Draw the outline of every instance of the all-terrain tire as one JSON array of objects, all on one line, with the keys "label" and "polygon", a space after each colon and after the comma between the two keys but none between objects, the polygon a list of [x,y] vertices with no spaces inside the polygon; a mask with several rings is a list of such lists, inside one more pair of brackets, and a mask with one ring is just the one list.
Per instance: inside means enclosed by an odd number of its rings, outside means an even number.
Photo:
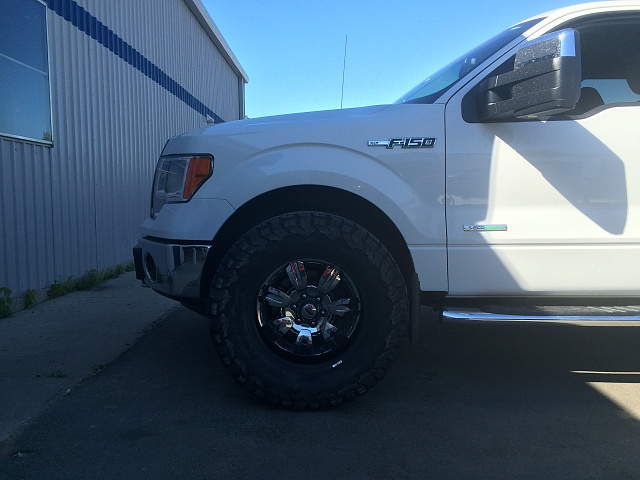
[{"label": "all-terrain tire", "polygon": [[407,291],[400,269],[389,252],[375,236],[357,224],[336,215],[309,211],[280,215],[255,226],[237,241],[222,260],[214,276],[209,294],[210,331],[215,348],[223,363],[240,384],[269,403],[299,410],[334,406],[364,393],[375,385],[385,374],[391,362],[397,355],[400,342],[405,333],[409,315]]}]

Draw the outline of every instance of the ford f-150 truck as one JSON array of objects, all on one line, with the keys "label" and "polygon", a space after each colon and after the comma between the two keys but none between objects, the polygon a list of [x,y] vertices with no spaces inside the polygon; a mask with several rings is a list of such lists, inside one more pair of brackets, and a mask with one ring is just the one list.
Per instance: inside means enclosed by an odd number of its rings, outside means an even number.
[{"label": "ford f-150 truck", "polygon": [[431,306],[447,318],[638,318],[640,296],[640,2],[610,1],[560,9],[514,25],[436,72],[393,104],[245,120],[215,125],[172,138],[163,149],[154,178],[151,211],[134,252],[137,275],[148,287],[210,317],[214,347],[233,376],[245,387],[270,403],[300,409],[337,405],[369,390],[384,374],[405,334],[416,335],[420,305]]}]

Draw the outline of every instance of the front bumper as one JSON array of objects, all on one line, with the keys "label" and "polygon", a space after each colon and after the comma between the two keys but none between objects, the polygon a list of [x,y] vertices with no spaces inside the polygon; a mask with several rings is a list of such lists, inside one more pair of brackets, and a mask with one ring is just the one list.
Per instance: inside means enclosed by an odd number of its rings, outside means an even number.
[{"label": "front bumper", "polygon": [[200,281],[205,261],[210,248],[210,245],[192,245],[178,244],[142,238],[133,250],[136,274],[137,278],[158,292],[179,300],[184,299],[200,299]]}]

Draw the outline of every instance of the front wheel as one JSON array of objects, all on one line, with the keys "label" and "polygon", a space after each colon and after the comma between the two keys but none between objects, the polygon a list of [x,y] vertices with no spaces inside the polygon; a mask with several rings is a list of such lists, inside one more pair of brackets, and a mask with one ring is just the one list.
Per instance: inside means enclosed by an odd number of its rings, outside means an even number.
[{"label": "front wheel", "polygon": [[254,227],[236,242],[221,262],[211,285],[209,299],[212,339],[223,362],[240,383],[270,403],[298,409],[334,406],[367,391],[382,377],[397,354],[400,340],[408,324],[408,298],[402,275],[392,256],[372,234],[357,224],[338,216],[315,212],[299,212],[278,216]]}]

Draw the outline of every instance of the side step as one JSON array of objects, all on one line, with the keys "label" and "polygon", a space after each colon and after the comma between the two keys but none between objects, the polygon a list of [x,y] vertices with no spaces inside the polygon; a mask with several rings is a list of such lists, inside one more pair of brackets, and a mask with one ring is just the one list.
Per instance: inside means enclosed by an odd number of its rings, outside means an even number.
[{"label": "side step", "polygon": [[568,322],[593,321],[599,322],[618,321],[640,321],[640,305],[629,305],[627,306],[545,306],[509,307],[493,307],[486,306],[481,309],[475,308],[461,308],[449,309],[445,308],[442,314],[443,319],[458,320],[522,321],[564,321]]}]

